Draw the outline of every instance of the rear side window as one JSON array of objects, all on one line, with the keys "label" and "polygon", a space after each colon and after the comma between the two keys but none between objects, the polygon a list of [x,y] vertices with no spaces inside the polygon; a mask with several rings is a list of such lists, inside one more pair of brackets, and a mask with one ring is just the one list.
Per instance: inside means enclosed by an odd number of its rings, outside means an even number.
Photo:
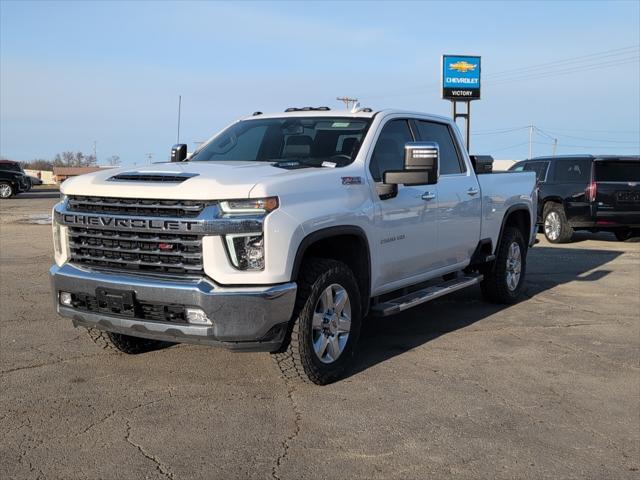
[{"label": "rear side window", "polygon": [[534,171],[536,175],[536,180],[540,182],[544,182],[546,180],[547,170],[550,162],[531,162],[524,165],[524,171]]},{"label": "rear side window", "polygon": [[595,180],[605,182],[628,182],[632,181],[636,182],[640,181],[640,161],[599,161],[595,163]]},{"label": "rear side window", "polygon": [[556,160],[554,164],[555,168],[554,179],[557,182],[582,182],[586,183],[590,181],[591,169],[591,159],[585,158],[577,158],[575,159],[562,159]]},{"label": "rear side window", "polygon": [[461,173],[465,171],[450,131],[448,125],[434,122],[424,121],[416,121],[416,122],[421,141],[430,141],[439,143],[440,161],[440,175]]}]

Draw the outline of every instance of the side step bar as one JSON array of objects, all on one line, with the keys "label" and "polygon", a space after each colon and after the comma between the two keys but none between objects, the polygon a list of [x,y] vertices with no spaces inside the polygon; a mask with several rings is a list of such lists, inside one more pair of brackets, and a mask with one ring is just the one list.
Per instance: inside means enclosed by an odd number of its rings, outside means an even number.
[{"label": "side step bar", "polygon": [[371,307],[371,315],[378,317],[383,317],[393,315],[461,289],[480,283],[484,277],[479,273],[478,275],[468,275],[459,277],[406,295],[401,297],[377,304]]}]

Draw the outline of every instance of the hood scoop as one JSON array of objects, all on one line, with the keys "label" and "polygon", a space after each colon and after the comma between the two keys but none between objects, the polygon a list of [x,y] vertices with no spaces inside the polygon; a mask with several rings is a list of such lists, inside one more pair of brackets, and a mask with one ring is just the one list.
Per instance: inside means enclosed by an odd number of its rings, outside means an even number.
[{"label": "hood scoop", "polygon": [[194,173],[177,173],[155,172],[144,172],[134,171],[132,172],[125,172],[112,176],[107,180],[111,181],[128,182],[126,181],[145,182],[172,183],[181,183],[200,174]]}]

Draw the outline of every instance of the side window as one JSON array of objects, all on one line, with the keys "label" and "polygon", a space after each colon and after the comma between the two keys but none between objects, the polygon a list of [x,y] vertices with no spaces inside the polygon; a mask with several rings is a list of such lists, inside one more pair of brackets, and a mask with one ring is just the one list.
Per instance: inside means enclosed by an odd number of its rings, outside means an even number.
[{"label": "side window", "polygon": [[555,167],[554,180],[557,182],[581,182],[588,183],[591,175],[591,160],[587,158],[576,158],[574,159],[564,159],[556,160]]},{"label": "side window", "polygon": [[378,138],[374,149],[369,168],[375,182],[382,182],[384,171],[395,170],[402,170],[404,165],[404,144],[414,140],[406,119],[394,119],[385,124]]},{"label": "side window", "polygon": [[510,171],[514,171],[519,172],[524,171],[525,164],[519,164],[517,165],[516,165],[511,168],[510,167]]},{"label": "side window", "polygon": [[536,175],[536,180],[543,183],[546,179],[547,170],[550,162],[530,162],[525,165],[524,171],[534,171]]},{"label": "side window", "polygon": [[450,130],[448,125],[444,124],[426,121],[416,121],[421,141],[431,141],[439,143],[440,155],[440,175],[461,173],[466,170],[457,150]]}]

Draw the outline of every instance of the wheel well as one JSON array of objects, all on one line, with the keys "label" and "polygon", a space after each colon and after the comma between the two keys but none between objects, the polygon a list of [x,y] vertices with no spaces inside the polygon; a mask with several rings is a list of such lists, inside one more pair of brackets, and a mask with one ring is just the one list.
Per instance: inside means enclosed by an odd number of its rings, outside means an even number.
[{"label": "wheel well", "polygon": [[352,270],[357,281],[361,296],[363,316],[367,313],[369,305],[370,287],[370,257],[368,244],[363,233],[350,232],[346,233],[337,232],[331,232],[312,234],[302,242],[294,263],[293,280],[297,278],[301,264],[307,257],[324,258],[336,260],[344,263]]},{"label": "wheel well", "polygon": [[[503,230],[507,227],[514,227],[518,228],[521,232],[524,239],[527,244],[529,243],[531,227],[531,219],[528,210],[519,209],[509,213],[506,218],[504,223]],[[502,231],[501,236],[502,238]]]}]

